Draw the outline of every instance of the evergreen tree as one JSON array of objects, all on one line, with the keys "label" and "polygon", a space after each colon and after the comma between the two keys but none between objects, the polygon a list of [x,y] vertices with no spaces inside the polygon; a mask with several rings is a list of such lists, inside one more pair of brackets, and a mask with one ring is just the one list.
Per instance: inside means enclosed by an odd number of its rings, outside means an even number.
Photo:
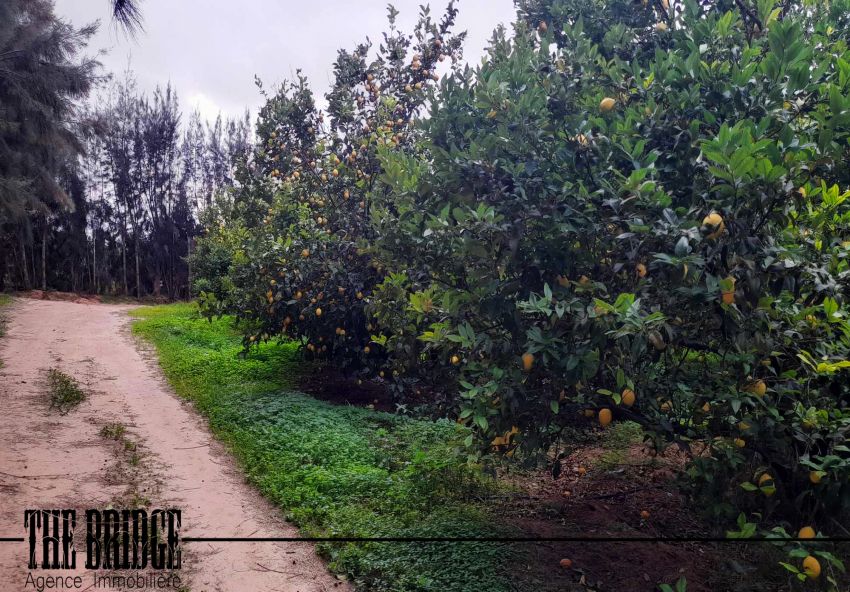
[{"label": "evergreen tree", "polygon": [[[86,96],[95,80],[96,61],[79,55],[96,28],[96,24],[77,29],[54,16],[52,2],[45,0],[5,0],[0,7],[0,288],[4,287],[6,274],[10,273],[20,284],[32,286],[34,223],[46,231],[47,218],[60,207],[67,207],[72,203],[59,179],[61,170],[81,152],[82,146],[71,124],[75,113],[74,102]],[[41,284],[46,275],[42,257]]]}]

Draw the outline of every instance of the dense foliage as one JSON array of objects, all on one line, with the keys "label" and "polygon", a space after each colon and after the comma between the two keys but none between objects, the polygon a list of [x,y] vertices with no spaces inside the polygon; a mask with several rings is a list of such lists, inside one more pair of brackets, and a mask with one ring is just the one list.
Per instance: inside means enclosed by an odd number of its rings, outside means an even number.
[{"label": "dense foliage", "polygon": [[[850,504],[850,451],[847,447],[850,350],[848,314],[850,71],[846,2],[613,1],[524,0],[513,36],[498,30],[481,67],[448,73],[433,91],[426,90],[434,56],[452,52],[446,30],[420,27],[410,63],[398,36],[387,36],[378,61],[367,67],[365,47],[341,53],[325,126],[302,79],[270,99],[259,124],[258,167],[204,241],[198,263],[218,272],[203,279],[208,312],[232,312],[247,322],[246,344],[277,336],[296,336],[306,352],[393,388],[402,407],[453,417],[471,427],[470,450],[532,458],[537,450],[554,454],[566,427],[629,418],[642,424],[658,446],[672,441],[695,454],[690,473],[695,490],[723,517],[748,509],[795,532],[806,521],[828,531]],[[422,104],[430,113],[408,126]]]},{"label": "dense foliage", "polygon": [[[612,25],[597,45],[584,31],[584,22],[557,21],[533,31],[520,27],[513,40],[496,39],[481,70],[445,80],[423,125],[427,144],[418,160],[388,150],[383,157],[391,198],[377,215],[382,255],[400,271],[384,283],[375,308],[400,372],[428,382],[456,377],[460,417],[469,420],[487,440],[517,427],[521,435],[511,437],[535,448],[548,445],[581,409],[639,420],[661,438],[682,443],[718,438],[693,469],[708,487],[725,489],[733,472],[769,473],[777,494],[770,503],[815,513],[843,500],[848,475],[845,450],[848,338],[846,311],[848,245],[846,85],[845,39],[827,10],[794,6],[783,13],[766,2],[752,17],[692,2],[673,6],[675,17],[642,7],[667,27],[649,27],[638,18]],[[406,318],[388,302],[408,301]],[[825,479],[812,484],[810,470]]]}]

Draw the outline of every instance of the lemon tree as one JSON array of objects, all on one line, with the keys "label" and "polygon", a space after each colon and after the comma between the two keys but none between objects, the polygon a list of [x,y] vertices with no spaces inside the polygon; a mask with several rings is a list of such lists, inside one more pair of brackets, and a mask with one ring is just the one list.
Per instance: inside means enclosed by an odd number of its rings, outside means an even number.
[{"label": "lemon tree", "polygon": [[410,124],[425,102],[425,88],[434,84],[440,63],[450,63],[459,51],[462,37],[451,34],[457,10],[451,5],[437,23],[424,8],[412,36],[395,28],[396,10],[389,8],[390,28],[376,52],[368,42],[349,50],[341,50],[334,65],[335,81],[326,97],[327,109],[320,109],[306,79],[299,73],[294,81],[284,83],[269,97],[257,120],[257,142],[251,162],[241,171],[238,188],[207,215],[208,235],[200,241],[194,260],[202,309],[209,315],[231,313],[244,325],[246,346],[279,337],[301,340],[307,357],[333,361],[348,370],[368,370],[376,377],[386,356],[372,339],[374,330],[363,309],[377,283],[382,280],[387,269],[371,248],[375,230],[369,222],[375,182],[382,172],[377,150],[385,146],[404,154],[415,150],[416,135]]},{"label": "lemon tree", "polygon": [[435,94],[430,117],[421,122],[426,144],[419,155],[382,150],[388,199],[374,206],[380,246],[397,271],[380,285],[376,306],[400,379],[411,390],[455,393],[449,401],[434,397],[473,429],[480,452],[491,452],[493,440],[513,431],[505,450],[547,451],[575,422],[604,426],[624,418],[640,422],[660,446],[672,442],[697,453],[690,470],[695,490],[717,514],[734,517],[741,509],[824,522],[847,506],[850,451],[847,447],[850,340],[847,303],[850,243],[850,169],[846,166],[850,125],[850,54],[847,50],[848,3],[781,2],[580,2],[520,1],[521,22],[514,36],[497,35],[482,66],[443,83]]}]

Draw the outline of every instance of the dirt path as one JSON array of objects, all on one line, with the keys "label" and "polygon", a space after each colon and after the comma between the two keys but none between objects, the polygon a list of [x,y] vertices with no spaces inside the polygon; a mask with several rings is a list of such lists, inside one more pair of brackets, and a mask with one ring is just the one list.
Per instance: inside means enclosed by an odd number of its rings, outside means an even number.
[{"label": "dirt path", "polygon": [[[280,518],[280,513],[253,490],[192,408],[175,396],[164,382],[155,362],[140,351],[129,331],[128,306],[17,299],[9,310],[7,333],[0,341],[0,517],[0,537],[24,537],[23,515],[26,508],[75,508],[134,507],[147,498],[153,507],[181,507],[183,518],[182,537],[288,537],[298,535],[295,529]],[[224,592],[261,591],[304,592],[350,589],[328,572],[310,545],[302,543],[190,543],[183,544],[183,568],[179,574],[191,592],[220,591]],[[76,378],[90,394],[80,406],[64,416],[50,410],[43,383],[44,370],[54,367]],[[0,543],[0,589],[12,591],[23,590],[27,575],[25,543]],[[92,585],[92,572],[82,572],[85,589]],[[57,575],[39,569],[34,575]]]}]

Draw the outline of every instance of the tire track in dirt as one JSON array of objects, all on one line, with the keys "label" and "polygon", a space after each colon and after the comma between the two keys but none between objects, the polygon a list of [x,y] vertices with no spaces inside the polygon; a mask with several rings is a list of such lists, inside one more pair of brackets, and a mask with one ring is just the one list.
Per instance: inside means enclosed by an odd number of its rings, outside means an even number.
[{"label": "tire track in dirt", "polygon": [[[7,334],[0,342],[0,501],[0,537],[25,537],[22,517],[26,508],[101,508],[128,499],[128,480],[138,495],[151,499],[153,507],[180,507],[183,512],[182,537],[199,536],[242,537],[297,537],[297,530],[282,519],[279,511],[250,487],[221,444],[214,440],[201,417],[167,388],[155,360],[140,351],[129,330],[128,306],[17,299],[9,310]],[[193,592],[230,592],[249,591],[313,592],[351,589],[329,573],[309,543],[185,543],[181,577]],[[50,410],[40,375],[53,366],[72,376],[89,392],[82,405],[64,416]],[[24,590],[27,547],[22,543],[0,543],[0,585],[5,590]],[[104,425],[123,425],[129,441],[137,442],[144,453],[134,478],[123,472],[115,441],[100,435]],[[90,583],[90,572],[79,572]]]}]

